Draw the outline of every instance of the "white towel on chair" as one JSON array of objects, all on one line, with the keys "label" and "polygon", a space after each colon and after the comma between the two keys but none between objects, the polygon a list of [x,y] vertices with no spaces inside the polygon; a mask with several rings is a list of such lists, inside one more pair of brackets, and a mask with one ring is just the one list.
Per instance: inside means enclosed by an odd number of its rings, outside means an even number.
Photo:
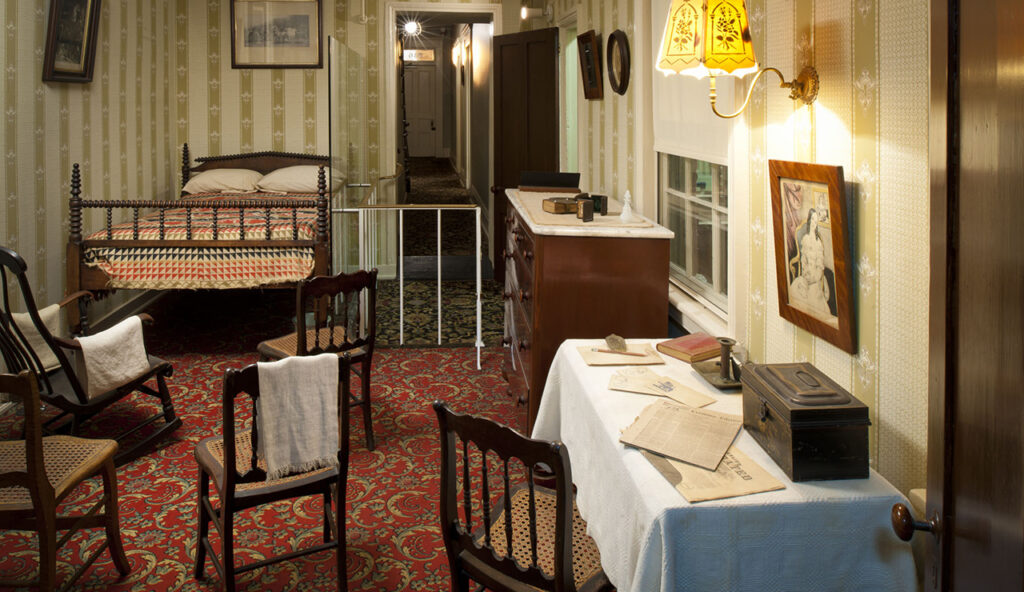
[{"label": "white towel on chair", "polygon": [[150,366],[143,339],[141,319],[137,316],[132,316],[105,330],[92,335],[79,337],[77,340],[81,346],[84,363],[84,378],[79,371],[79,380],[85,384],[88,399],[122,386],[142,375],[149,370]]},{"label": "white towel on chair", "polygon": [[339,357],[335,354],[322,354],[314,356],[289,357],[276,362],[259,362],[258,369],[260,395],[257,401],[258,455],[266,461],[268,480],[278,479],[292,473],[298,473],[338,465],[337,453],[339,448],[338,417]]}]

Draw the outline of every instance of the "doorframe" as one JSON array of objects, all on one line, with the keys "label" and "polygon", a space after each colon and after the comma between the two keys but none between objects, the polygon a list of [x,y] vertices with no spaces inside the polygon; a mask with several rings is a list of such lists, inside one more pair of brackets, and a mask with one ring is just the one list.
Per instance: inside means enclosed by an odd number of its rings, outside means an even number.
[{"label": "doorframe", "polygon": [[[575,5],[571,10],[561,15],[555,24],[559,29],[558,65],[559,69],[558,75],[559,79],[559,100],[560,148],[559,160],[561,170],[568,171],[568,141],[567,134],[563,133],[566,129],[568,117],[566,107],[567,92],[566,87],[567,76],[566,61],[566,49],[569,39],[567,32],[571,30],[578,30],[578,20],[577,11]],[[575,95],[577,119],[576,148],[577,161],[576,166],[577,172],[580,168],[579,114],[583,111],[583,100],[580,95],[578,82]]]},{"label": "doorframe", "polygon": [[[402,2],[391,0],[386,4],[385,17],[380,21],[381,33],[380,38],[384,40],[386,48],[381,54],[380,70],[384,73],[384,112],[397,112],[397,71],[398,55],[397,16],[399,12],[466,13],[490,13],[495,35],[502,34],[502,4],[471,4],[451,2]],[[383,123],[381,141],[381,170],[392,172],[396,170],[397,160],[397,121],[388,117]],[[493,143],[493,114],[490,125],[489,136]]]}]

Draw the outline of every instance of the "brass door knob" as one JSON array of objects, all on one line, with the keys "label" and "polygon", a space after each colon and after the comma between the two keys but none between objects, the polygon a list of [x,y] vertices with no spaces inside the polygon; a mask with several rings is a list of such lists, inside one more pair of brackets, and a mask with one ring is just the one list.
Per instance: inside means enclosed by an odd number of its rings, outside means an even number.
[{"label": "brass door knob", "polygon": [[904,503],[897,503],[892,507],[891,516],[892,525],[895,532],[899,538],[905,541],[910,541],[916,530],[930,532],[937,537],[939,533],[939,520],[937,515],[933,515],[931,519],[927,521],[915,521],[910,510]]}]

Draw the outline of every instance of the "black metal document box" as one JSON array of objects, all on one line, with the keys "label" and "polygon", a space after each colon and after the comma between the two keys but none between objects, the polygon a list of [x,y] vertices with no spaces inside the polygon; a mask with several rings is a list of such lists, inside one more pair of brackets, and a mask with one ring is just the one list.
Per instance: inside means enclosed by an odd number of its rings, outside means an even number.
[{"label": "black metal document box", "polygon": [[868,445],[869,408],[809,363],[763,364],[748,363],[744,365],[741,373],[744,427],[794,482],[816,480],[864,478],[869,476]]}]

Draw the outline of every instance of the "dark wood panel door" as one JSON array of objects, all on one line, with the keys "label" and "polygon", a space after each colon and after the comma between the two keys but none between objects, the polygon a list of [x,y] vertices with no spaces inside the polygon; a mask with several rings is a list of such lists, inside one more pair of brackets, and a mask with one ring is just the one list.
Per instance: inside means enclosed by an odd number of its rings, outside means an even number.
[{"label": "dark wood panel door", "polygon": [[926,517],[937,531],[927,536],[924,590],[1024,590],[1024,455],[1022,386],[1024,363],[1024,77],[1019,69],[1024,52],[1024,4],[1019,0],[993,0],[979,3],[956,0],[932,1],[932,91],[930,156],[932,173],[928,482]]},{"label": "dark wood panel door", "polygon": [[495,107],[494,116],[494,173],[492,235],[494,250],[494,278],[504,277],[505,263],[500,251],[505,242],[505,220],[508,209],[503,189],[518,186],[521,172],[525,170],[540,171],[557,171],[559,166],[558,85],[558,28],[548,28],[539,30],[496,36],[493,45]]}]

